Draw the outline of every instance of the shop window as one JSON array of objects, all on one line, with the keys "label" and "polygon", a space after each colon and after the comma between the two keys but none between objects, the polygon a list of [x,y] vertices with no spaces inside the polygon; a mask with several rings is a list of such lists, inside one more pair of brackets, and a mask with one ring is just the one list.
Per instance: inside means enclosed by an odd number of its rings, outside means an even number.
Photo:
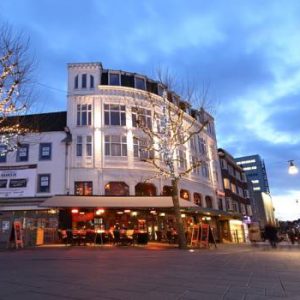
[{"label": "shop window", "polygon": [[50,192],[50,174],[41,174],[39,175],[38,176],[38,192],[41,193],[46,193]]},{"label": "shop window", "polygon": [[110,182],[105,185],[105,195],[108,196],[129,196],[129,186],[124,182]]},{"label": "shop window", "polygon": [[173,190],[172,186],[163,186],[163,196],[172,196],[172,192]]},{"label": "shop window", "polygon": [[75,182],[75,195],[78,196],[89,196],[93,194],[93,186],[91,181],[78,181],[80,182]]},{"label": "shop window", "polygon": [[105,104],[104,105],[104,123],[105,125],[118,126],[126,126],[126,112],[125,105]]},{"label": "shop window", "polygon": [[190,201],[190,195],[188,190],[182,189],[180,191],[180,198]]},{"label": "shop window", "polygon": [[91,125],[92,111],[92,105],[90,104],[78,104],[77,107],[77,126],[87,126]]},{"label": "shop window", "polygon": [[135,195],[138,196],[156,196],[156,188],[154,184],[148,183],[138,183],[135,187]]},{"label": "shop window", "polygon": [[51,143],[40,143],[39,152],[39,159],[42,160],[51,160],[51,145],[52,147]]},{"label": "shop window", "polygon": [[127,137],[125,136],[105,136],[105,156],[127,156]]},{"label": "shop window", "polygon": [[5,145],[0,145],[0,163],[5,163],[7,159],[7,146]]},{"label": "shop window", "polygon": [[21,145],[20,145],[17,151],[17,162],[21,162],[28,161],[29,153],[29,145],[27,144],[23,144]]},{"label": "shop window", "polygon": [[202,197],[200,193],[194,193],[194,203],[199,206],[202,206]]},{"label": "shop window", "polygon": [[212,209],[213,208],[213,204],[212,199],[210,196],[206,196],[205,198],[206,206],[207,208],[211,208]]}]

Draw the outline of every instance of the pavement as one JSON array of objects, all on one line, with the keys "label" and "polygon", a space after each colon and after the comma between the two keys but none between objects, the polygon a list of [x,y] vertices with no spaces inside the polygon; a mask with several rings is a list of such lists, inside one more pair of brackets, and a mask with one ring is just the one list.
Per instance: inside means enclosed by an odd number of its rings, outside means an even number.
[{"label": "pavement", "polygon": [[90,299],[140,299],[144,300],[153,299],[187,299],[206,299],[210,300],[219,299],[242,299],[246,300],[279,299],[300,299],[300,245],[281,244],[277,249],[272,249],[266,244],[259,244],[255,247],[248,245],[218,245],[218,248],[185,250],[180,250],[167,246],[161,247],[155,243],[145,247],[83,247],[47,247],[28,249],[4,251],[0,251],[0,300],[31,300]]}]

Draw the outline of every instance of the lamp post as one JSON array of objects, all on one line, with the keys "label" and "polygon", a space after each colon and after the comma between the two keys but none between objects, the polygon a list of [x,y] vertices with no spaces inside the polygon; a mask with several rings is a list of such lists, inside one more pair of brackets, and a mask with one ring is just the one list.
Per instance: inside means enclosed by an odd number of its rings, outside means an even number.
[{"label": "lamp post", "polygon": [[289,161],[288,173],[292,175],[296,174],[298,173],[298,169],[294,163],[294,160],[289,160],[288,163]]}]

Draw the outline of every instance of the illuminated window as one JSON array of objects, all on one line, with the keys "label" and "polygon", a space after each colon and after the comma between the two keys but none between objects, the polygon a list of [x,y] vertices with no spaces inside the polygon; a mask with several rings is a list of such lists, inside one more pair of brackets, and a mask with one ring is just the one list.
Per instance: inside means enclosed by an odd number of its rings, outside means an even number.
[{"label": "illuminated window", "polygon": [[77,126],[84,126],[91,125],[92,113],[92,105],[90,104],[78,104],[77,107]]},{"label": "illuminated window", "polygon": [[110,182],[105,185],[105,195],[110,196],[129,196],[129,186],[124,182]]},{"label": "illuminated window", "polygon": [[118,136],[112,135],[114,136],[105,136],[105,155],[108,156],[127,156],[127,137],[125,136]]},{"label": "illuminated window", "polygon": [[194,203],[199,206],[202,206],[202,197],[200,193],[194,193]]},{"label": "illuminated window", "polygon": [[105,104],[104,105],[104,123],[105,125],[118,126],[126,126],[126,116],[125,105]]},{"label": "illuminated window", "polygon": [[188,190],[182,189],[180,191],[180,198],[184,199],[189,201],[190,199],[190,195]]},{"label": "illuminated window", "polygon": [[89,196],[93,194],[93,183],[90,181],[77,181],[79,182],[75,182],[75,195],[78,196]]},{"label": "illuminated window", "polygon": [[232,183],[231,184],[231,190],[233,193],[237,193],[236,185]]},{"label": "illuminated window", "polygon": [[135,187],[135,195],[138,196],[156,196],[156,188],[154,184],[150,183],[138,183]]},{"label": "illuminated window", "polygon": [[224,178],[224,188],[226,189],[230,189],[230,182],[228,178]]},{"label": "illuminated window", "polygon": [[252,180],[250,181],[254,184],[259,184],[259,180]]},{"label": "illuminated window", "polygon": [[262,189],[259,187],[254,187],[253,190],[256,191],[260,191]]}]

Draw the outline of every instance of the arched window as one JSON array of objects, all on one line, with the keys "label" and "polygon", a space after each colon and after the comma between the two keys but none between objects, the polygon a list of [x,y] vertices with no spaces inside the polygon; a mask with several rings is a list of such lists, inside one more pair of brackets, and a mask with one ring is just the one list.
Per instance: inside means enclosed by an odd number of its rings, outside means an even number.
[{"label": "arched window", "polygon": [[200,193],[194,193],[194,203],[199,206],[202,206],[202,197]]},{"label": "arched window", "polygon": [[163,196],[172,196],[172,186],[164,186],[163,189]]},{"label": "arched window", "polygon": [[78,75],[76,75],[74,81],[74,88],[77,89],[78,89]]},{"label": "arched window", "polygon": [[138,196],[156,196],[156,188],[154,184],[150,183],[138,183],[135,187],[135,195]]},{"label": "arched window", "polygon": [[82,74],[82,78],[81,85],[82,88],[87,88],[87,74]]},{"label": "arched window", "polygon": [[124,182],[110,182],[105,185],[105,195],[108,196],[129,196],[129,186]]},{"label": "arched window", "polygon": [[208,208],[213,208],[212,198],[210,196],[206,196],[205,199],[207,209]]},{"label": "arched window", "polygon": [[190,201],[190,194],[188,190],[182,189],[180,191],[180,198]]},{"label": "arched window", "polygon": [[90,75],[90,88],[94,88],[94,76],[92,75]]}]

